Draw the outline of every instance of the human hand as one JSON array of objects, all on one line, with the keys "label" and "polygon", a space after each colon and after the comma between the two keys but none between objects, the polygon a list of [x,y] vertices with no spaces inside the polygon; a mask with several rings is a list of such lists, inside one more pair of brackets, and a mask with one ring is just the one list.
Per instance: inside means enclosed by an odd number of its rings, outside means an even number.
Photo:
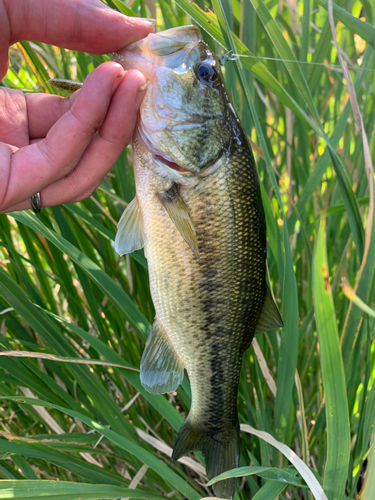
[{"label": "human hand", "polygon": [[[138,91],[146,82],[145,76],[135,70],[125,72],[118,63],[107,62],[95,69],[85,81],[83,88],[66,98],[44,94],[24,94],[19,91],[0,87],[0,213],[30,208],[30,196],[41,191],[42,206],[49,206],[82,200],[91,194],[115,163],[125,146],[130,142],[135,126],[138,108],[144,93]],[[108,8],[98,0],[0,0],[0,79],[4,76],[8,66],[8,45],[24,39],[34,40],[93,53],[104,53],[114,51],[129,43],[145,36],[153,30],[153,22],[126,17]]]}]

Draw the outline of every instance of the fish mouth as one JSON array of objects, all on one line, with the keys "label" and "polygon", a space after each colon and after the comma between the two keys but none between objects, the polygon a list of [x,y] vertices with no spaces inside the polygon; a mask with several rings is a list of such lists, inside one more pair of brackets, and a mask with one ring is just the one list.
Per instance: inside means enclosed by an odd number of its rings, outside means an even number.
[{"label": "fish mouth", "polygon": [[[158,85],[158,70],[160,66],[170,68],[182,67],[186,69],[191,52],[202,39],[201,33],[198,27],[193,25],[189,25],[170,29],[157,33],[151,33],[145,38],[129,45],[113,54],[115,59],[126,69],[137,69],[151,82],[147,94],[153,96],[153,87]],[[167,106],[163,105],[164,113],[156,108],[151,102],[154,98],[150,97],[150,106],[152,105],[159,120],[155,121],[160,125],[150,127],[150,117],[148,117],[148,126],[144,125],[140,113],[136,135],[139,142],[150,154],[154,163],[175,178],[187,178],[199,174],[199,168],[182,160],[183,166],[179,165],[171,154],[163,153],[159,148],[157,136],[161,129],[171,127],[176,131],[180,131],[202,125],[204,121],[195,116],[192,122],[191,117],[183,114],[182,110],[170,108],[168,114]],[[182,150],[180,156],[184,156]]]},{"label": "fish mouth", "polygon": [[151,52],[156,55],[161,56],[169,55],[182,49],[189,43],[196,43],[202,40],[200,30],[194,25],[178,27],[169,29],[160,33],[151,34],[147,37],[148,41],[148,47]]},{"label": "fish mouth", "polygon": [[151,33],[145,38],[126,46],[113,54],[114,59],[122,65],[126,70],[131,69],[139,69],[147,78],[151,79],[153,75],[153,66],[155,61],[155,57],[162,57],[171,56],[169,59],[169,65],[181,64],[181,57],[180,52],[185,50],[189,46],[194,45],[203,40],[199,28],[193,25],[188,25],[169,29],[159,33]]},{"label": "fish mouth", "polygon": [[153,157],[154,161],[156,161],[159,165],[162,164],[163,166],[173,170],[181,173],[184,175],[191,175],[190,171],[178,165],[177,163],[170,161],[163,156],[159,154],[154,154]]},{"label": "fish mouth", "polygon": [[155,144],[141,125],[136,134],[137,139],[140,144],[147,150],[148,150],[152,157],[152,160],[164,170],[178,177],[184,177],[193,176],[194,173],[176,163],[173,158],[168,155],[163,153]]}]

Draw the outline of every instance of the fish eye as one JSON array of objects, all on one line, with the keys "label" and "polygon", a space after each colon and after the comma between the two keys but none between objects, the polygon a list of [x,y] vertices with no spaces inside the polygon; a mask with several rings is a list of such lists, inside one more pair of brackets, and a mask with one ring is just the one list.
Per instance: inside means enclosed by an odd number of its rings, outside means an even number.
[{"label": "fish eye", "polygon": [[199,62],[196,66],[196,73],[198,77],[203,84],[207,84],[209,85],[213,83],[216,79],[217,75],[217,73],[214,67],[214,61],[212,60],[207,60]]}]

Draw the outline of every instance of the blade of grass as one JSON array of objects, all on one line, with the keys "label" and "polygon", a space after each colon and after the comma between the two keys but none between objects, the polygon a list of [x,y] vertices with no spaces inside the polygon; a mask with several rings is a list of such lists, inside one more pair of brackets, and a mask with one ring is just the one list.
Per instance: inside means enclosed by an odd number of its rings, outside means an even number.
[{"label": "blade of grass", "polygon": [[374,496],[375,486],[375,456],[374,449],[373,447],[370,456],[369,465],[366,476],[366,481],[364,490],[363,495],[363,500],[372,500],[373,496]]},{"label": "blade of grass", "polygon": [[2,480],[0,483],[0,499],[15,499],[34,500],[38,498],[45,498],[55,500],[73,500],[88,499],[92,500],[96,499],[100,500],[117,498],[121,497],[136,498],[143,500],[162,500],[165,498],[152,493],[105,484],[88,484],[59,481],[41,480],[26,480],[20,481]]},{"label": "blade of grass", "polygon": [[313,494],[316,500],[328,500],[319,482],[306,464],[286,445],[278,441],[268,433],[263,431],[260,431],[246,424],[240,424],[241,431],[257,436],[273,446],[277,449],[292,463],[308,486]]},{"label": "blade of grass", "polygon": [[263,0],[246,0],[251,2],[270,38],[273,45],[280,57],[284,61],[284,65],[291,77],[296,89],[299,93],[296,99],[301,107],[305,101],[314,117],[317,126],[320,128],[322,127],[320,118],[303,73],[298,62],[274,19]]},{"label": "blade of grass", "polygon": [[18,221],[37,231],[50,241],[64,253],[66,253],[90,278],[100,288],[109,296],[143,340],[147,340],[150,326],[146,319],[126,293],[122,290],[120,286],[116,283],[101,269],[84,254],[65,239],[45,226],[35,217],[30,214],[26,213],[12,213],[11,215]]},{"label": "blade of grass", "polygon": [[302,483],[300,478],[296,478],[297,471],[294,471],[290,469],[280,469],[273,467],[269,467],[249,466],[247,467],[242,467],[230,470],[223,473],[210,480],[206,485],[211,485],[221,480],[230,478],[235,477],[244,477],[252,475],[257,475],[265,479],[270,479],[276,481],[281,481],[281,482],[299,487],[303,487]]},{"label": "blade of grass", "polygon": [[343,500],[348,471],[350,452],[350,433],[348,407],[345,377],[339,342],[334,306],[329,279],[328,265],[325,244],[325,236],[324,221],[319,229],[314,258],[313,285],[316,321],[320,348],[320,354],[322,374],[325,397],[325,408],[327,427],[327,458],[325,468],[323,486],[330,500]]},{"label": "blade of grass", "polygon": [[[347,28],[351,30],[369,43],[375,47],[375,28],[368,23],[357,18],[352,15],[352,14],[335,3],[333,3],[333,12],[335,17],[344,24]],[[328,0],[317,0],[318,4],[328,10],[328,6],[329,4]]]},{"label": "blade of grass", "polygon": [[199,494],[185,481],[178,476],[178,475],[162,462],[140,446],[127,439],[90,418],[82,414],[60,406],[56,405],[37,399],[16,396],[14,397],[0,397],[0,399],[12,401],[24,404],[28,404],[57,410],[73,418],[78,419],[99,433],[103,435],[112,442],[129,453],[133,455],[147,465],[158,474],[167,481],[181,493],[190,500],[199,500]]},{"label": "blade of grass", "polygon": [[71,358],[63,358],[52,354],[35,352],[25,351],[12,351],[1,351],[0,356],[17,357],[22,357],[42,359],[54,361],[58,362],[71,363],[106,366],[119,367],[127,369],[138,372],[139,370],[135,368],[127,366],[123,364],[115,364],[108,362],[93,359]]}]

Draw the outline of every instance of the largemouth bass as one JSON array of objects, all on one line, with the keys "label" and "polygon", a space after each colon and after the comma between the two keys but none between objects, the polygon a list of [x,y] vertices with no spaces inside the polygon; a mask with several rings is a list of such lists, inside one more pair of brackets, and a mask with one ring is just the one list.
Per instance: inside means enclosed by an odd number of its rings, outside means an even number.
[{"label": "largemouth bass", "polygon": [[[140,109],[138,125],[133,141],[134,170],[137,194],[119,221],[115,248],[122,255],[144,247],[148,262],[151,292],[156,312],[156,317],[141,360],[141,383],[153,395],[174,392],[183,380],[185,368],[189,377],[192,393],[191,409],[178,434],[172,457],[175,461],[189,452],[201,450],[205,458],[208,479],[239,465],[239,424],[237,410],[237,394],[243,353],[249,346],[256,331],[262,331],[282,325],[282,320],[266,284],[266,226],[258,178],[251,147],[228,96],[218,60],[202,40],[199,29],[192,25],[154,34],[125,48],[115,56],[125,69],[138,68],[149,80],[149,86]],[[213,488],[216,495],[223,498],[232,498],[235,491],[236,479],[228,479],[215,484]]]}]

